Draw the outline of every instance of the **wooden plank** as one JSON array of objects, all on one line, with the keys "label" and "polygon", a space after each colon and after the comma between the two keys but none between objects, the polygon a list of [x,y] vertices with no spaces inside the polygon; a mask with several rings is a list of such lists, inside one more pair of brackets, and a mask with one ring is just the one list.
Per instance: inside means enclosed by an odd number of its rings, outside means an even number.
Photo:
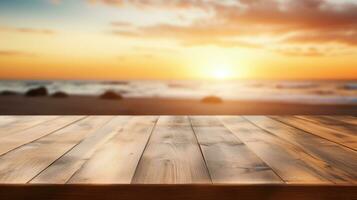
[{"label": "wooden plank", "polygon": [[72,176],[86,161],[90,159],[95,150],[110,138],[117,133],[130,118],[129,116],[117,116],[112,119],[106,124],[103,127],[99,128],[63,156],[57,160],[50,166],[30,182],[32,183],[53,184],[63,184],[67,182]]},{"label": "wooden plank", "polygon": [[121,130],[98,149],[92,156],[73,176],[67,183],[98,183],[96,184],[105,183],[116,184],[120,183],[127,184],[131,182],[134,173],[148,140],[154,127],[158,117],[152,116],[136,116],[127,123]]},{"label": "wooden plank", "polygon": [[180,184],[203,183],[211,183],[209,175],[198,144],[187,116],[177,116],[173,117],[167,116],[161,116],[151,136],[148,144],[139,163],[134,177],[132,182],[142,184]]},{"label": "wooden plank", "polygon": [[35,126],[40,124],[44,122],[52,120],[58,117],[59,116],[15,116],[17,117],[12,118],[16,120],[13,120],[9,123],[2,124],[0,127],[0,139],[1,139],[6,136],[16,133]]},{"label": "wooden plank", "polygon": [[[244,143],[243,143],[233,134],[226,128],[223,125],[216,117],[190,117],[195,123],[192,124],[200,145],[213,183],[282,183],[282,181],[271,169],[271,168],[260,159],[251,151],[247,147]],[[205,125],[205,121],[209,121],[213,123]]]},{"label": "wooden plank", "polygon": [[350,148],[354,150],[357,150],[357,136],[352,135],[347,133],[331,129],[321,124],[316,124],[310,121],[291,116],[286,116],[282,117],[275,117],[275,119],[305,131],[320,137],[342,145],[346,147]]},{"label": "wooden plank", "polygon": [[151,200],[159,200],[157,199],[169,200],[258,200],[262,199],[267,200],[355,200],[357,196],[357,186],[353,185],[283,185],[279,184],[271,185],[261,184],[255,185],[246,184],[240,185],[210,185],[206,184],[202,185],[170,184],[158,185],[146,184],[130,185],[126,184],[114,185],[96,185],[92,184],[80,185],[44,185],[32,184],[30,185],[0,185],[0,199],[8,200],[40,199],[53,200],[136,200],[140,199]]},{"label": "wooden plank", "polygon": [[0,129],[1,127],[1,126],[11,123],[19,119],[20,118],[22,117],[20,116],[0,116]]},{"label": "wooden plank", "polygon": [[187,116],[171,116],[173,115],[163,116],[164,115],[160,116],[158,121],[157,122],[157,127],[158,125],[169,126],[173,126],[173,127],[177,125],[180,126],[191,126],[190,121],[189,121]]},{"label": "wooden plank", "polygon": [[[83,116],[68,116],[64,117],[61,117],[46,121],[36,126],[2,137],[0,141],[0,155],[3,155],[12,150],[26,144],[52,133],[74,122],[83,118]],[[35,119],[38,117],[34,117]]]},{"label": "wooden plank", "polygon": [[353,137],[356,139],[357,139],[357,126],[334,119],[325,117],[326,116],[295,116],[298,118],[304,119],[316,124],[320,124],[326,129],[332,129],[329,131],[332,131],[334,133],[338,133]]},{"label": "wooden plank", "polygon": [[[25,183],[29,181],[59,158],[76,145],[88,135],[107,122],[109,118],[101,116],[102,117],[90,117],[73,124],[48,135],[47,136],[10,152],[0,157],[0,183]],[[65,118],[74,118],[72,117],[62,117]]]},{"label": "wooden plank", "polygon": [[281,138],[290,142],[304,150],[306,152],[320,160],[321,160],[328,164],[325,168],[330,168],[331,167],[339,169],[345,172],[355,183],[357,179],[357,156],[356,152],[352,150],[339,145],[301,130],[295,128],[270,118],[263,116],[246,116],[247,119],[255,124],[259,127]]},{"label": "wooden plank", "polygon": [[242,117],[234,116],[228,116],[224,117],[220,117],[224,125],[229,129],[266,163],[286,182],[290,184],[293,183],[315,184],[330,183],[350,183],[354,181],[345,172],[331,166],[328,167],[328,164],[307,153],[301,148],[293,144],[259,128]]},{"label": "wooden plank", "polygon": [[193,127],[201,127],[199,126],[206,127],[210,127],[208,126],[215,127],[219,127],[219,126],[223,127],[223,125],[216,117],[212,116],[197,116],[193,117],[190,117],[190,121]]},{"label": "wooden plank", "polygon": [[334,120],[341,121],[341,122],[357,126],[357,117],[351,116],[324,116],[325,118],[329,118]]}]

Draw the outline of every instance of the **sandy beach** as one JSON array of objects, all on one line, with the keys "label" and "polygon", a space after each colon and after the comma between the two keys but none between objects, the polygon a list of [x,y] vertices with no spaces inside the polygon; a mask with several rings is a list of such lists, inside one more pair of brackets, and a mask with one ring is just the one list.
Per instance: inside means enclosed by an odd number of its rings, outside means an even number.
[{"label": "sandy beach", "polygon": [[86,114],[109,115],[115,114],[128,115],[231,115],[235,114],[250,115],[282,115],[305,114],[316,115],[320,114],[337,115],[357,115],[357,105],[321,105],[298,103],[263,102],[245,101],[224,101],[221,103],[204,103],[199,100],[171,99],[155,98],[125,98],[121,100],[113,100],[101,99],[95,96],[71,96],[66,98],[40,97],[8,96],[0,96],[0,115],[78,115]]}]

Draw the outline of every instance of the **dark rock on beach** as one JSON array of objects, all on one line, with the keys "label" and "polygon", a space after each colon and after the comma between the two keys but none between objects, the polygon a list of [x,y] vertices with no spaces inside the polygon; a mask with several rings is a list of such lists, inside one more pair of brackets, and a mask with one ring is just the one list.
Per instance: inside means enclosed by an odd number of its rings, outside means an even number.
[{"label": "dark rock on beach", "polygon": [[100,83],[107,85],[105,84],[112,85],[126,85],[130,83],[126,81],[104,81]]},{"label": "dark rock on beach", "polygon": [[25,96],[29,97],[33,97],[46,96],[48,95],[48,89],[47,91],[46,87],[40,87],[32,89],[31,89],[26,92],[25,95]]},{"label": "dark rock on beach", "polygon": [[60,91],[53,93],[51,96],[55,98],[65,98],[70,96],[66,93],[61,91]]},{"label": "dark rock on beach", "polygon": [[312,92],[313,94],[324,95],[332,95],[335,93],[333,91],[329,90],[317,90]]},{"label": "dark rock on beach", "polygon": [[357,90],[357,84],[346,84],[342,86],[341,85],[341,89],[346,90]]},{"label": "dark rock on beach", "polygon": [[20,93],[16,93],[18,92],[7,90],[2,91],[0,92],[0,96],[12,96],[17,95]]},{"label": "dark rock on beach", "polygon": [[123,99],[122,95],[117,93],[113,91],[107,91],[101,95],[100,96],[101,99],[109,99],[118,100]]},{"label": "dark rock on beach", "polygon": [[212,103],[214,104],[218,103],[222,103],[223,101],[220,97],[212,96],[206,96],[208,97],[204,97],[201,101],[201,102],[206,103]]}]

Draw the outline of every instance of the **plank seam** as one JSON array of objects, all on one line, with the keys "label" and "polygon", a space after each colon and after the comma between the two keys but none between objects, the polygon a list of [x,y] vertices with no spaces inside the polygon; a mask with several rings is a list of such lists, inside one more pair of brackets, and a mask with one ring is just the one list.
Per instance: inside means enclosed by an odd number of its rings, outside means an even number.
[{"label": "plank seam", "polygon": [[78,122],[79,121],[84,119],[88,117],[83,117],[67,124],[66,125],[55,130],[50,132],[49,133],[34,140],[28,142],[19,146],[4,153],[0,155],[0,157],[2,157],[9,153],[22,147],[29,144],[37,141],[49,135],[54,133],[67,127]]},{"label": "plank seam", "polygon": [[304,132],[314,136],[333,143],[339,146],[344,147],[348,149],[354,151],[352,152],[357,152],[357,150],[355,150],[352,148],[345,145],[341,143],[336,142],[331,140],[318,135],[307,131],[293,125],[283,121],[277,118],[273,118],[269,117],[269,118],[277,121],[291,127]]},{"label": "plank seam", "polygon": [[[290,145],[298,146],[288,140],[285,139],[281,137],[266,129],[260,127],[260,126],[253,122],[248,119],[245,118],[246,120],[255,126],[261,129],[266,132],[275,136],[286,142],[292,144]],[[321,161],[321,159],[313,155],[306,151],[302,148],[299,148],[305,153],[316,159],[317,159]],[[273,118],[267,116],[269,119],[279,122],[281,121],[276,120]],[[305,132],[304,130],[303,132]]]},{"label": "plank seam", "polygon": [[[262,128],[258,125],[248,119],[247,119],[244,117],[246,120],[255,126],[270,134],[272,134],[277,137],[286,142],[294,146],[297,146],[302,151],[306,154],[315,159],[320,161],[321,162],[325,163],[329,166],[334,167],[329,162],[325,160],[315,156],[307,151],[303,148],[298,145],[296,145],[288,140],[284,139],[270,131],[266,129]],[[330,179],[325,177],[325,179],[333,183],[333,184],[337,184],[336,182]],[[281,122],[273,118],[267,116],[267,118],[268,118],[277,122]],[[285,124],[284,122],[283,124]],[[305,132],[304,130],[303,132]],[[343,169],[342,171],[344,171]]]},{"label": "plank seam", "polygon": [[197,136],[195,130],[194,130],[192,122],[190,117],[188,116],[187,115],[188,119],[188,120],[190,124],[190,126],[193,132],[193,134],[195,138],[196,142],[198,146],[202,157],[205,165],[205,167],[207,171],[207,173],[209,177],[211,183],[213,183],[211,175],[209,170],[208,167],[205,156],[204,155],[200,144],[199,144]]},{"label": "plank seam", "polygon": [[[345,121],[342,119],[336,118],[336,116],[329,116],[324,116],[324,118],[329,118],[327,119],[335,120],[339,122],[347,125],[349,126],[353,125],[351,126],[356,126],[356,124],[354,123],[350,123],[352,122]],[[337,116],[338,117],[350,117],[354,118],[354,116],[350,116],[346,115],[348,116]]]},{"label": "plank seam", "polygon": [[[269,134],[273,135],[286,142],[294,146],[298,146],[288,140],[286,140],[286,139],[279,136],[268,130],[264,128],[262,128],[258,125],[250,120],[244,117],[243,118],[245,119],[250,123],[255,126],[259,128]],[[321,159],[313,155],[306,151],[302,148],[300,148],[303,152],[307,154],[316,159],[321,161]],[[280,121],[276,120],[273,118],[267,116],[268,118],[277,122],[281,122]],[[305,132],[304,130],[303,132]]]},{"label": "plank seam", "polygon": [[[227,127],[225,123],[219,118],[218,119],[226,129],[230,131],[233,136],[234,134],[234,138],[235,136],[239,141],[243,143],[247,149],[248,149],[263,162],[267,165],[278,178],[280,178],[280,179],[283,183],[287,184],[287,183],[273,168],[267,163],[258,155],[248,146],[250,145],[248,145],[235,134],[234,133],[229,127]],[[242,116],[243,119],[249,122],[249,121]],[[260,129],[262,128],[257,127]]]},{"label": "plank seam", "polygon": [[[47,119],[37,124],[32,125],[28,127],[23,128],[25,129],[18,130],[18,132],[26,131],[27,130],[33,128],[37,126],[40,126],[41,124],[56,120],[62,116],[58,116],[56,117],[55,117],[51,119]],[[12,122],[11,123],[11,124],[16,123],[16,121]],[[54,116],[56,116],[55,114]],[[9,125],[8,123],[7,125]],[[2,125],[1,127],[3,127]]]},{"label": "plank seam", "polygon": [[156,129],[158,121],[160,118],[160,116],[158,116],[156,120],[154,125],[153,125],[151,130],[150,133],[150,134],[147,141],[146,142],[145,146],[141,154],[138,162],[136,166],[135,165],[135,169],[132,177],[131,178],[130,182],[132,185],[133,181],[133,180],[137,172],[138,168],[139,165],[142,160],[145,150],[146,151],[149,144],[149,142],[155,129]]},{"label": "plank seam", "polygon": [[[68,184],[71,180],[83,167],[91,158],[89,158],[71,175],[65,183],[66,184]],[[117,135],[117,133],[121,131],[122,129],[123,131],[123,127],[119,129],[118,129],[115,134],[108,138],[107,139],[102,145],[106,144],[106,142],[107,142]],[[92,157],[98,150],[99,148],[100,150],[101,146],[98,146],[91,156]],[[116,118],[114,117],[112,120],[113,120]],[[110,119],[108,123],[111,121]]]},{"label": "plank seam", "polygon": [[[344,132],[340,130],[339,131],[337,127],[336,129],[336,126],[340,126],[351,127],[351,125],[352,124],[346,124],[348,123],[341,122],[341,125],[327,124],[329,123],[319,122],[312,119],[307,118],[303,116],[293,116],[294,118],[305,121],[308,123],[310,123],[320,127],[325,128],[331,131],[335,131],[339,133],[340,134],[345,135],[343,136],[347,135],[347,137],[356,137],[356,135],[354,135],[348,132]],[[334,120],[338,122],[340,121],[333,119]],[[321,118],[323,117],[321,116],[317,116]],[[353,124],[352,126],[355,127]],[[325,126],[320,126],[323,125]],[[309,117],[311,117],[310,115]],[[331,118],[330,120],[332,120]]]},{"label": "plank seam", "polygon": [[[28,183],[29,183],[37,177],[43,172],[53,165],[54,163],[63,157],[69,152],[75,148],[77,146],[83,142],[87,137],[85,137],[76,144],[72,147],[59,157],[56,159],[46,167],[42,170],[36,175],[27,182]],[[103,127],[105,125],[110,122],[113,118],[111,119],[106,122],[101,126],[99,128]],[[87,115],[86,119],[88,117]]]},{"label": "plank seam", "polygon": [[[297,115],[295,116],[294,117],[304,120],[308,121],[317,125],[319,125],[319,123],[314,120],[312,120],[305,117],[317,117],[322,119],[333,120],[341,124],[337,125],[338,126],[355,126],[354,124],[348,123],[344,121],[334,118],[330,116],[319,115],[315,116]],[[337,131],[340,131],[330,126],[333,126],[334,124],[323,123],[322,121],[322,124],[329,125],[331,125],[326,127],[326,128]]]},{"label": "plank seam", "polygon": [[[326,165],[330,166],[330,164],[329,163],[325,161],[320,159],[320,158],[313,155],[308,152],[303,148],[296,145],[288,140],[284,139],[285,138],[280,137],[272,132],[266,129],[262,128],[258,125],[255,123],[244,117],[243,117],[245,120],[254,126],[260,129],[268,134],[273,135],[278,138],[278,139],[283,141],[293,146],[312,158],[317,160],[321,162],[326,164]],[[337,184],[335,181],[320,174],[319,171],[314,168],[316,164],[308,164],[307,162],[307,165],[311,171],[312,170],[315,173],[333,184]],[[275,121],[274,119],[267,117],[270,119]]]}]

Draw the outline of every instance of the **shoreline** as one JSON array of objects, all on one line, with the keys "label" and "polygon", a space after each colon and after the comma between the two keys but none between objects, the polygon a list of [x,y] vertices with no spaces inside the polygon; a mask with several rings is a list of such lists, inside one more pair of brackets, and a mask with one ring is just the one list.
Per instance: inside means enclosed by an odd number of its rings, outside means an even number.
[{"label": "shoreline", "polygon": [[349,104],[317,104],[268,101],[245,101],[225,100],[220,103],[204,103],[199,100],[189,99],[150,98],[124,98],[120,100],[101,99],[96,96],[84,96],[74,95],[64,98],[56,98],[48,96],[44,97],[26,97],[18,95],[12,96],[0,96],[0,115],[357,115],[357,105]]}]

